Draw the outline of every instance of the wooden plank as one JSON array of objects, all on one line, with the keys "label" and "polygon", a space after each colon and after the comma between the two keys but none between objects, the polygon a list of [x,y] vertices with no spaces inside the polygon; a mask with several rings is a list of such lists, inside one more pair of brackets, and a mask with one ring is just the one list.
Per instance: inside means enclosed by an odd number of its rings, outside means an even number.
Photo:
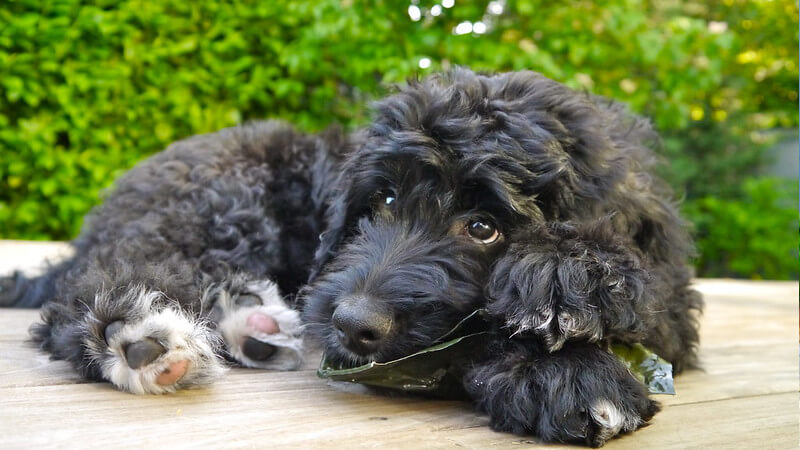
[{"label": "wooden plank", "polygon": [[46,262],[56,262],[71,254],[71,249],[66,242],[19,241],[6,240],[0,240],[0,275],[8,274],[16,270],[20,270],[32,274],[40,272],[46,266]]},{"label": "wooden plank", "polygon": [[[780,394],[683,405],[667,408],[659,414],[653,424],[634,433],[610,441],[602,448],[611,450],[624,449],[638,450],[643,448],[648,449],[794,449],[798,448],[798,393],[793,393]],[[483,448],[498,447],[506,443],[500,443],[478,429],[463,429],[450,439],[466,448]],[[521,440],[520,444],[536,444],[535,440]]]},{"label": "wooden plank", "polygon": [[798,342],[798,282],[758,282],[735,280],[696,280],[696,288],[705,295],[706,305],[701,328],[701,345],[706,348],[742,344],[764,344]]},{"label": "wooden plank", "polygon": [[[188,444],[218,447],[260,446],[291,447],[315,447],[323,444],[336,448],[369,446],[389,449],[404,444],[419,448],[440,448],[456,444],[471,449],[536,442],[535,440],[489,431],[484,417],[474,413],[464,403],[356,395],[329,389],[322,382],[310,387],[304,380],[288,380],[284,377],[249,375],[233,383],[222,383],[214,388],[180,393],[169,397],[135,396],[118,392],[103,384],[33,387],[15,393],[3,388],[4,406],[0,414],[2,448],[46,447],[78,442],[87,447],[99,446],[112,442],[116,445],[182,447]],[[644,443],[653,448],[681,448],[710,445],[714,448],[788,448],[797,442],[797,392],[671,406],[658,415],[654,423],[642,431],[610,443],[608,448],[639,448]],[[46,423],[49,433],[41,433]]]},{"label": "wooden plank", "polygon": [[18,309],[0,308],[0,342],[7,341],[23,342],[29,340],[29,336],[28,331],[31,325],[39,320],[39,311],[34,309]]}]

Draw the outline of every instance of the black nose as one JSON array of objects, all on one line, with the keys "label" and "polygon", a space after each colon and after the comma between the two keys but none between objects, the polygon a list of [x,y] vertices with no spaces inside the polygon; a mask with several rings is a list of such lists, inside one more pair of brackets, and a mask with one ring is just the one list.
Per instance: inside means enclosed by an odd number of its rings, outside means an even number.
[{"label": "black nose", "polygon": [[365,297],[344,299],[336,309],[332,317],[332,321],[339,339],[342,344],[354,353],[365,356],[375,352],[388,336],[392,326],[392,317],[384,308]]}]

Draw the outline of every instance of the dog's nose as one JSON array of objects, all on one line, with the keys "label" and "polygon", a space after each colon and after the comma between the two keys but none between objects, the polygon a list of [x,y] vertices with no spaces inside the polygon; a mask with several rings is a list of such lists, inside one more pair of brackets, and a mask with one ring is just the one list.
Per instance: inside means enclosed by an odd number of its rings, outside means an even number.
[{"label": "dog's nose", "polygon": [[355,353],[364,356],[374,353],[389,334],[392,324],[392,317],[388,312],[365,297],[344,299],[336,309],[332,317],[332,321],[339,339],[344,346]]}]

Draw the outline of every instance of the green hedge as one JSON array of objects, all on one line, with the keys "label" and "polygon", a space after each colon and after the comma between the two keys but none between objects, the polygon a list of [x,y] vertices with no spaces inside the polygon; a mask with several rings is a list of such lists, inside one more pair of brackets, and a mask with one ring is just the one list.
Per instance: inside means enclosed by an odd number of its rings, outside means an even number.
[{"label": "green hedge", "polygon": [[[698,226],[700,274],[784,278],[797,276],[797,196],[786,206],[787,190],[775,189],[773,182],[752,181],[764,159],[765,129],[797,126],[797,3],[787,0],[769,2],[732,0],[701,2],[622,0],[594,2],[507,1],[501,15],[493,15],[487,1],[459,0],[436,17],[430,12],[437,2],[420,0],[421,21],[410,20],[408,2],[343,0],[190,2],[128,1],[26,0],[0,3],[0,236],[5,238],[66,239],[76,236],[83,216],[114,178],[144,157],[187,135],[211,131],[254,118],[280,117],[312,132],[336,121],[352,128],[368,120],[365,104],[384,93],[389,84],[458,64],[491,71],[533,69],[580,89],[619,99],[652,118],[665,137],[664,156],[673,163],[664,173],[685,199],[687,216]],[[487,33],[453,34],[456,26],[464,21],[487,23]],[[711,231],[720,220],[737,232],[723,236]],[[735,247],[717,251],[717,239],[741,239]],[[757,242],[750,239],[751,230],[763,230]],[[423,57],[431,60],[430,68],[420,69]],[[734,209],[745,220],[729,220]],[[762,240],[771,250],[766,261]],[[749,258],[749,266],[731,262]],[[763,201],[753,202],[754,188]]]}]

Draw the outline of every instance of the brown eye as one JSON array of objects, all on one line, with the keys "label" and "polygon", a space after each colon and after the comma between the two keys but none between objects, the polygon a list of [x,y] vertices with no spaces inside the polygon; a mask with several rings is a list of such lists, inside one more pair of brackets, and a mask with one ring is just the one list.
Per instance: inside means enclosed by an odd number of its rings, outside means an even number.
[{"label": "brown eye", "polygon": [[489,221],[482,219],[476,219],[468,222],[466,226],[466,230],[470,237],[483,244],[490,244],[494,242],[499,238],[500,234],[496,227]]}]

